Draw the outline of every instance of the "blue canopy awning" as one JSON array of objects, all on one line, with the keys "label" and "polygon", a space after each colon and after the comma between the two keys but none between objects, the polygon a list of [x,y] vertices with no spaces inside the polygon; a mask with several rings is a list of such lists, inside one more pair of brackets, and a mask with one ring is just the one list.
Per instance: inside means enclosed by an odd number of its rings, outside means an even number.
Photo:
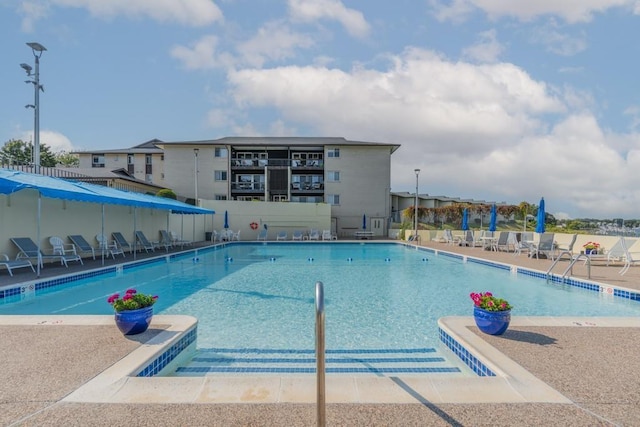
[{"label": "blue canopy awning", "polygon": [[34,174],[4,169],[0,169],[0,194],[11,194],[26,189],[33,189],[39,191],[41,195],[45,197],[104,204],[112,204],[166,210],[179,214],[214,214],[215,211],[194,206],[175,200],[137,193],[119,190],[108,187]]}]

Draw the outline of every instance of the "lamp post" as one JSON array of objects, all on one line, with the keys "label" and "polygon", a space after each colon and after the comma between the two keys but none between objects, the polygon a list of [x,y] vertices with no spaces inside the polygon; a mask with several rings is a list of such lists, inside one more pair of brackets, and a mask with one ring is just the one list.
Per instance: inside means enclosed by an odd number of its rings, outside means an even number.
[{"label": "lamp post", "polygon": [[199,150],[198,148],[194,148],[194,159],[195,165],[194,169],[195,197],[195,205],[198,206],[198,156]]},{"label": "lamp post", "polygon": [[420,169],[414,169],[414,171],[416,175],[416,191],[415,195],[414,216],[414,239],[417,245],[418,231],[417,233],[418,227],[418,193],[419,189],[418,180]]},{"label": "lamp post", "polygon": [[39,93],[41,89],[44,92],[43,86],[39,82],[39,60],[43,52],[47,50],[44,46],[36,42],[26,43],[32,50],[35,60],[35,73],[31,74],[32,67],[25,63],[19,64],[26,72],[29,77],[33,76],[33,80],[27,80],[24,82],[33,84],[35,93],[33,105],[29,104],[25,108],[34,108],[34,137],[33,156],[34,172],[39,175],[40,171],[40,163],[39,120]]}]

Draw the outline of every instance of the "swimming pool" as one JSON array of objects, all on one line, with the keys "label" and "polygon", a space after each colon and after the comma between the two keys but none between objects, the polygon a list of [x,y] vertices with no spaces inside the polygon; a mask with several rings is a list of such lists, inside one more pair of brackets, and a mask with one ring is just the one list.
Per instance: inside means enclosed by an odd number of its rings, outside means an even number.
[{"label": "swimming pool", "polygon": [[169,262],[163,261],[78,281],[39,292],[35,297],[20,296],[5,298],[0,306],[0,314],[108,314],[112,312],[105,298],[129,287],[160,296],[155,308],[156,314],[189,314],[198,318],[198,347],[206,353],[211,348],[216,355],[222,350],[257,349],[276,353],[291,350],[307,354],[314,346],[314,291],[316,281],[322,281],[325,289],[326,348],[334,351],[372,350],[376,351],[430,349],[439,346],[437,319],[444,316],[457,315],[470,316],[472,309],[469,292],[489,290],[508,300],[514,307],[513,315],[546,316],[639,316],[640,303],[530,277],[445,256],[436,256],[431,252],[393,243],[305,243],[228,244],[181,257]]}]

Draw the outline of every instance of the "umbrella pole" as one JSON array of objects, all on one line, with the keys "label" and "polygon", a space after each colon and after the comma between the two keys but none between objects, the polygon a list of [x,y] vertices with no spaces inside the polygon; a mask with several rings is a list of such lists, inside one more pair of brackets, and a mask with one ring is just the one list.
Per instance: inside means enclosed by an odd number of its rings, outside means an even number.
[{"label": "umbrella pole", "polygon": [[105,214],[104,210],[105,208],[103,203],[102,206],[101,213],[102,219],[101,217],[102,222],[101,229],[101,235],[103,239],[103,242],[100,243],[101,249],[102,260],[102,264],[104,267],[105,255],[105,251],[107,243],[104,240],[106,237],[104,234],[104,226]]},{"label": "umbrella pole", "polygon": [[135,262],[137,255],[137,249],[136,226],[137,228],[136,221],[137,213],[137,209],[134,205],[134,211],[133,209],[134,217],[134,232],[133,247],[134,251],[133,258]]}]

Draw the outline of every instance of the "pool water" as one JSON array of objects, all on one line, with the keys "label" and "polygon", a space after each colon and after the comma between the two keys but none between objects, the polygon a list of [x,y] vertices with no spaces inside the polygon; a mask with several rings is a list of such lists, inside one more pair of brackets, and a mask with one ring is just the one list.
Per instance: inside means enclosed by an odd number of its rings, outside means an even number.
[{"label": "pool water", "polygon": [[64,285],[41,292],[35,297],[21,296],[6,298],[0,306],[0,314],[111,314],[112,310],[106,301],[109,295],[133,287],[141,292],[160,296],[154,310],[156,314],[187,314],[198,318],[198,348],[253,348],[310,349],[314,348],[315,318],[315,282],[323,281],[325,295],[326,345],[328,349],[369,349],[421,348],[439,346],[437,318],[453,315],[471,316],[473,306],[468,293],[490,291],[514,305],[512,314],[518,316],[640,316],[640,303],[520,275],[496,268],[470,263],[397,244],[331,243],[298,243],[238,244],[207,250],[169,262],[159,262]]}]

